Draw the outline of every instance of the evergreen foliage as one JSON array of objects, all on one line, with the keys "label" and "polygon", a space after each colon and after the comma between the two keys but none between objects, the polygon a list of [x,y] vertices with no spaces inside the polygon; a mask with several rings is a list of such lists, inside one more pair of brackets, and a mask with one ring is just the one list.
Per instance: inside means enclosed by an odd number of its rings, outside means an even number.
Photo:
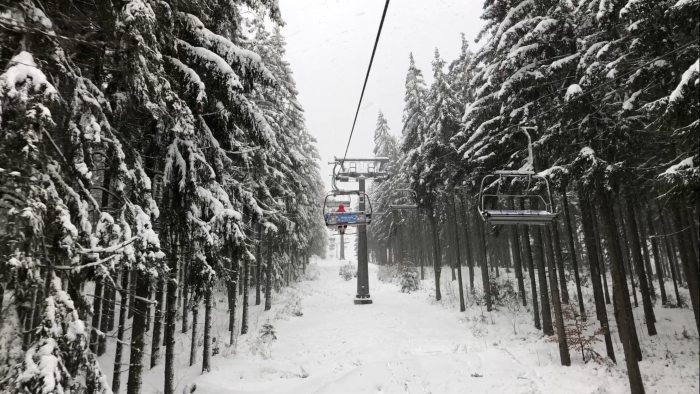
[{"label": "evergreen foliage", "polygon": [[[307,132],[291,69],[284,59],[284,41],[278,27],[283,23],[276,0],[248,1],[159,2],[150,0],[98,1],[77,7],[69,2],[22,0],[4,6],[0,16],[0,62],[4,65],[0,80],[0,194],[0,292],[10,291],[13,310],[1,319],[2,345],[0,391],[57,392],[110,392],[93,354],[97,341],[105,341],[101,328],[114,321],[116,294],[126,303],[132,323],[128,393],[140,391],[144,332],[152,322],[146,315],[157,284],[167,283],[164,311],[165,327],[166,367],[165,392],[172,393],[174,327],[180,289],[191,306],[205,299],[205,327],[210,327],[211,289],[221,281],[233,289],[234,305],[242,261],[254,264],[256,245],[264,243],[275,287],[299,278],[309,255],[324,253],[326,235],[317,203],[323,190],[314,139]],[[9,368],[17,342],[28,352],[18,368]],[[95,298],[86,298],[81,284],[95,281]],[[119,390],[119,372],[115,369],[113,389]],[[119,350],[115,365],[125,363]],[[212,346],[205,346],[206,361]],[[124,340],[121,326],[118,341]]]}]

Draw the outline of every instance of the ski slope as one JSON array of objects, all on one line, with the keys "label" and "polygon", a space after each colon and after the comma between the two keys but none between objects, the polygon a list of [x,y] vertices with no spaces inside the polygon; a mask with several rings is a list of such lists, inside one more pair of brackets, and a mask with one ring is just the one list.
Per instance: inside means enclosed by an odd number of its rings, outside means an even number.
[{"label": "ski slope", "polygon": [[[377,281],[376,266],[370,265],[370,286],[374,304],[354,306],[355,280],[345,281],[338,275],[339,261],[319,261],[320,278],[315,281],[305,281],[298,285],[303,316],[292,316],[272,321],[279,339],[272,344],[269,358],[246,354],[245,343],[239,344],[239,353],[231,358],[215,357],[213,372],[193,378],[197,393],[217,394],[270,393],[552,393],[565,391],[569,393],[620,393],[629,391],[623,369],[614,365],[586,364],[572,351],[573,367],[560,367],[556,344],[544,338],[530,326],[527,312],[517,317],[518,334],[514,334],[512,324],[505,315],[483,314],[477,305],[461,313],[431,300],[430,288],[411,294],[401,293],[395,284]],[[685,377],[664,376],[665,381],[645,382],[648,392],[696,392],[698,386],[688,385],[688,381],[697,383],[697,368],[691,366]],[[443,279],[443,294],[449,295],[452,288],[448,277]],[[248,336],[255,337],[254,327]]]}]

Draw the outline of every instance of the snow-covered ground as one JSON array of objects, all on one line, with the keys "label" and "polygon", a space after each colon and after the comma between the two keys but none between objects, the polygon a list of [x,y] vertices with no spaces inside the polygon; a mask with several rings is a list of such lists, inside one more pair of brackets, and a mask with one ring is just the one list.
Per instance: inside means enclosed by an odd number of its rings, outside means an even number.
[{"label": "snow-covered ground", "polygon": [[[276,296],[276,304],[272,311],[263,312],[259,306],[251,307],[251,332],[239,337],[236,349],[221,344],[221,354],[213,358],[213,371],[201,376],[201,355],[194,367],[187,367],[188,339],[183,334],[178,341],[180,349],[178,379],[179,390],[196,385],[195,393],[219,394],[234,393],[414,393],[621,393],[628,392],[621,346],[616,342],[619,365],[584,363],[576,352],[572,351],[572,367],[560,367],[556,345],[531,326],[529,313],[524,310],[516,316],[517,335],[513,333],[512,313],[500,311],[489,314],[472,303],[464,314],[455,307],[456,283],[450,281],[449,268],[443,269],[443,302],[432,301],[431,280],[426,276],[423,290],[410,294],[401,293],[397,285],[377,281],[377,267],[370,265],[371,305],[354,305],[355,280],[345,281],[338,275],[340,261],[317,261],[320,278],[313,281],[304,281]],[[698,342],[691,310],[656,308],[660,335],[653,338],[646,336],[642,326],[638,328],[645,359],[641,364],[647,392],[698,393]],[[144,390],[148,393],[162,392],[162,365],[145,373]],[[278,339],[268,348],[259,341],[258,327],[267,322],[274,326]],[[220,325],[214,328],[217,338],[226,338],[223,295],[217,306]],[[683,326],[692,332],[689,339],[682,335]],[[605,354],[601,343],[599,351]]]}]

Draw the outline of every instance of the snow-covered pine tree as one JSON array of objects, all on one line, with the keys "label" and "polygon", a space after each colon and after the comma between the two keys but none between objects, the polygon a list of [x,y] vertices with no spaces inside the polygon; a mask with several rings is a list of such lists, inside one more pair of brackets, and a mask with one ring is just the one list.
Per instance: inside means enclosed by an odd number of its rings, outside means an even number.
[{"label": "snow-covered pine tree", "polygon": [[[394,193],[396,189],[407,188],[405,177],[401,176],[399,170],[401,165],[399,145],[396,139],[390,132],[387,120],[381,110],[378,115],[374,136],[374,143],[373,154],[378,157],[386,157],[390,159],[386,165],[388,180],[375,180],[372,184],[370,194],[373,205],[378,212],[390,212],[389,205],[397,202],[396,198],[403,197]],[[392,239],[397,236],[396,230],[399,226],[404,225],[408,216],[400,213],[383,215],[373,219],[372,226],[368,227],[368,248],[379,256],[380,264],[385,263],[387,249],[392,248]],[[400,251],[392,250],[395,258],[400,258]]]}]

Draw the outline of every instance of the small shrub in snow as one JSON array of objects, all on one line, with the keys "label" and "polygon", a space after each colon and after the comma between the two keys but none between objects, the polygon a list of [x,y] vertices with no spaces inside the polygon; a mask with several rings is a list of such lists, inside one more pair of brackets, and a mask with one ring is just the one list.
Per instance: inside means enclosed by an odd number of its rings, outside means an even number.
[{"label": "small shrub in snow", "polygon": [[357,273],[356,269],[354,265],[350,263],[349,263],[340,267],[339,274],[344,280],[348,281],[352,279],[354,277],[356,277]]},{"label": "small shrub in snow", "polygon": [[[586,288],[590,287],[590,280],[588,276],[586,275],[580,275],[580,279],[579,277],[581,287],[586,287]],[[567,280],[568,282],[568,279]]]},{"label": "small shrub in snow", "polygon": [[268,323],[263,324],[259,331],[259,335],[252,347],[252,350],[263,358],[268,359],[271,357],[271,347],[273,342],[277,339],[276,332],[272,324]]},{"label": "small shrub in snow", "polygon": [[215,356],[219,354],[220,352],[219,342],[217,342],[217,338],[213,336],[212,341],[212,355]]},{"label": "small shrub in snow", "polygon": [[420,281],[418,272],[412,269],[408,269],[401,274],[401,292],[405,293],[409,293],[418,290],[420,287]]},{"label": "small shrub in snow", "polygon": [[300,299],[297,299],[291,306],[291,314],[294,316],[300,317],[303,316],[302,308],[301,307],[301,303]]},{"label": "small shrub in snow", "polygon": [[[693,339],[694,338],[689,332],[685,326],[683,326],[683,329],[681,333],[681,337],[687,340]],[[676,337],[678,337],[677,334]]]},{"label": "small shrub in snow", "polygon": [[512,280],[507,280],[502,283],[499,302],[506,308],[510,316],[513,328],[513,332],[517,335],[517,319],[523,307],[520,300],[519,295],[515,289]]},{"label": "small shrub in snow", "polygon": [[[573,304],[568,305],[562,305],[562,310],[564,321],[566,337],[569,348],[580,353],[585,363],[592,360],[598,363],[602,363],[605,359],[594,348],[595,344],[601,341],[600,337],[604,335],[603,327],[597,327],[597,321],[588,311],[582,316]],[[556,335],[551,338],[552,341],[557,342]]]}]

